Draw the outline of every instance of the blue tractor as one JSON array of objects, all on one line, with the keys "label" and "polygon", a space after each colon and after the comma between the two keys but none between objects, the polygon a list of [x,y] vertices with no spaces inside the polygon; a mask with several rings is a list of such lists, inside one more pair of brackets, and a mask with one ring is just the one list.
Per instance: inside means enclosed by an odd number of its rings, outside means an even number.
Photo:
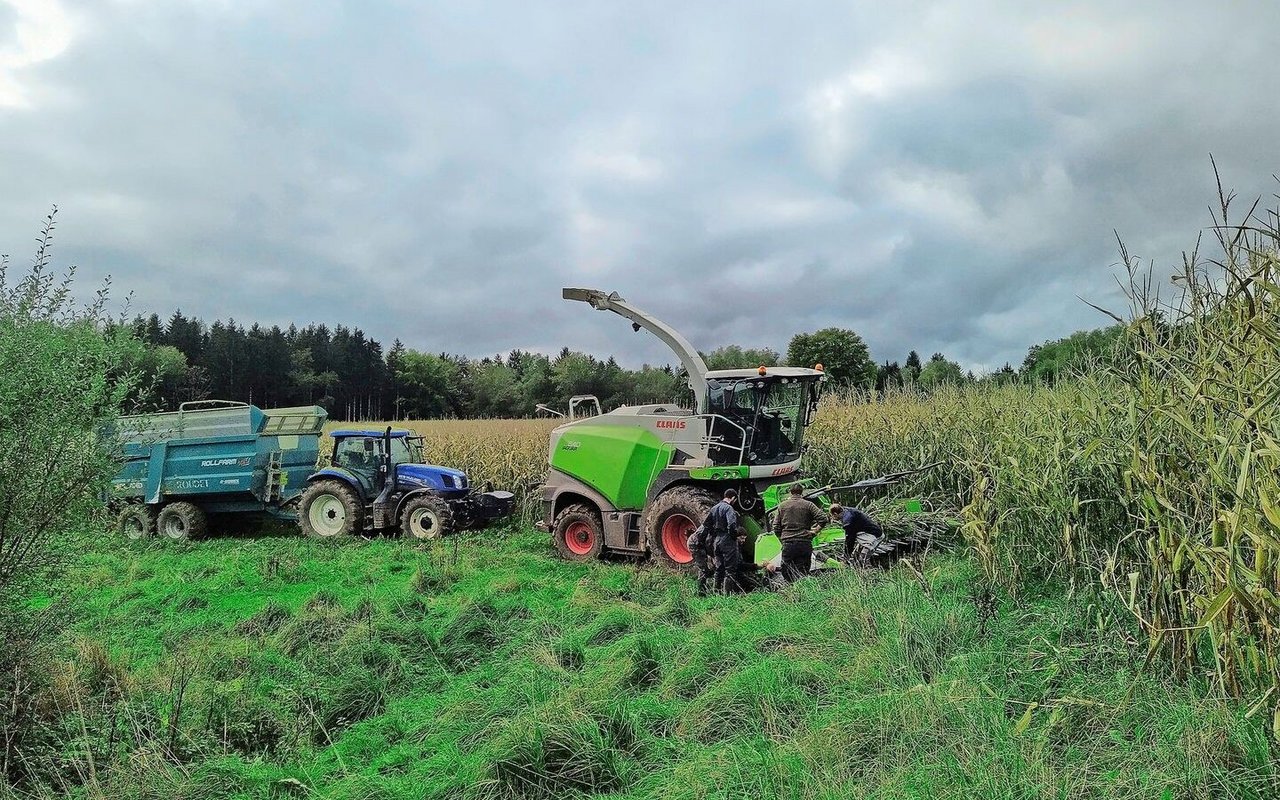
[{"label": "blue tractor", "polygon": [[305,534],[319,538],[331,538],[367,531],[399,530],[405,538],[430,539],[465,529],[479,527],[512,514],[515,496],[505,491],[474,492],[464,471],[423,463],[422,437],[388,427],[384,430],[343,429],[332,431],[333,447],[330,465],[309,477],[299,503],[298,521]]}]

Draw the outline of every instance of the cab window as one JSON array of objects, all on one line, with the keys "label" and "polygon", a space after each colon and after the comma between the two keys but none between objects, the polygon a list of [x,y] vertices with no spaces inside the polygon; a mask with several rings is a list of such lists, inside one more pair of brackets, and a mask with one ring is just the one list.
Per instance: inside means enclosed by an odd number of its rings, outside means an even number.
[{"label": "cab window", "polygon": [[378,449],[376,440],[368,437],[351,437],[340,440],[336,445],[333,460],[335,466],[359,472],[376,468],[378,460]]}]

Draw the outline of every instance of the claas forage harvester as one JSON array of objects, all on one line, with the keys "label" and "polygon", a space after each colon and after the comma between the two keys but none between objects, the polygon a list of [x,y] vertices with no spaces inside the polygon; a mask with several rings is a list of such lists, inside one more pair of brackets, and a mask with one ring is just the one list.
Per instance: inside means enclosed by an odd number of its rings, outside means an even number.
[{"label": "claas forage harvester", "polygon": [[[563,299],[586,302],[594,309],[616,313],[658,337],[676,354],[687,376],[693,408],[674,403],[628,406],[562,424],[551,433],[547,478],[541,488],[544,516],[538,527],[550,533],[554,547],[566,560],[587,561],[608,553],[650,557],[672,568],[689,569],[694,561],[686,539],[728,488],[736,489],[745,535],[744,562],[762,567],[777,567],[781,560],[781,543],[769,529],[770,515],[794,483],[803,486],[805,496],[826,508],[833,490],[866,491],[893,485],[917,469],[836,487],[822,486],[801,471],[805,429],[814,417],[826,376],[821,367],[769,366],[741,369],[709,370],[702,356],[678,331],[614,294],[592,289],[565,288]],[[915,548],[926,540],[918,529],[903,536],[856,543],[862,562],[882,561]],[[815,535],[814,568],[835,566],[844,554],[845,531],[837,525],[829,525]],[[908,501],[903,508],[908,515],[922,512],[919,501]]]},{"label": "claas forage harvester", "polygon": [[759,564],[775,560],[780,549],[777,539],[763,529],[767,513],[778,498],[777,487],[798,481],[804,433],[816,409],[825,374],[818,368],[768,367],[711,371],[696,349],[676,330],[615,294],[589,289],[565,288],[562,297],[618,314],[658,337],[676,353],[687,375],[695,404],[691,409],[673,403],[630,406],[560,425],[551,435],[548,476],[541,490],[545,511],[541,526],[550,533],[555,548],[568,560],[590,560],[607,553],[648,555],[669,566],[681,568],[693,563],[686,539],[727,488],[736,488],[748,537],[747,556]]}]

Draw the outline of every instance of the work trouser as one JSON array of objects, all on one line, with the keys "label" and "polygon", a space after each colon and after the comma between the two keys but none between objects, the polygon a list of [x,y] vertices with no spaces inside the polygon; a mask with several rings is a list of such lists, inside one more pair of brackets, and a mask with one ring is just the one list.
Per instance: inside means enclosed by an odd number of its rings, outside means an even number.
[{"label": "work trouser", "polygon": [[735,537],[725,535],[717,537],[714,543],[715,566],[714,575],[714,586],[716,591],[727,594],[732,591],[741,591],[738,579],[742,563],[741,552]]},{"label": "work trouser", "polygon": [[714,576],[714,567],[712,555],[704,548],[699,547],[692,551],[694,565],[697,570],[697,595],[702,596],[707,595],[708,583]]},{"label": "work trouser", "polygon": [[782,571],[788,581],[795,581],[809,574],[811,566],[813,549],[812,540],[807,538],[784,540],[782,548]]}]

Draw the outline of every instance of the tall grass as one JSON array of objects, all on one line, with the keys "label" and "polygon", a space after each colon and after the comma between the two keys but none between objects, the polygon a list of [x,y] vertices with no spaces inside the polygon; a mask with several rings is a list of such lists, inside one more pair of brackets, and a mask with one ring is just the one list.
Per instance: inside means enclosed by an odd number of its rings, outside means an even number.
[{"label": "tall grass", "polygon": [[1029,797],[1271,797],[1279,786],[1263,729],[1240,706],[1140,669],[1146,653],[1134,622],[1085,587],[1076,596],[999,601],[992,614],[973,601],[974,566],[960,554],[930,555],[912,569],[827,576],[781,592],[699,600],[685,577],[627,564],[567,564],[556,559],[540,534],[468,537],[455,562],[445,544],[415,550],[391,539],[320,548],[304,538],[214,539],[181,546],[133,545],[87,556],[73,576],[67,602],[80,622],[53,693],[43,705],[43,736],[25,752],[32,778],[23,794],[93,798],[223,797],[560,798],[600,796],[648,798]]}]

